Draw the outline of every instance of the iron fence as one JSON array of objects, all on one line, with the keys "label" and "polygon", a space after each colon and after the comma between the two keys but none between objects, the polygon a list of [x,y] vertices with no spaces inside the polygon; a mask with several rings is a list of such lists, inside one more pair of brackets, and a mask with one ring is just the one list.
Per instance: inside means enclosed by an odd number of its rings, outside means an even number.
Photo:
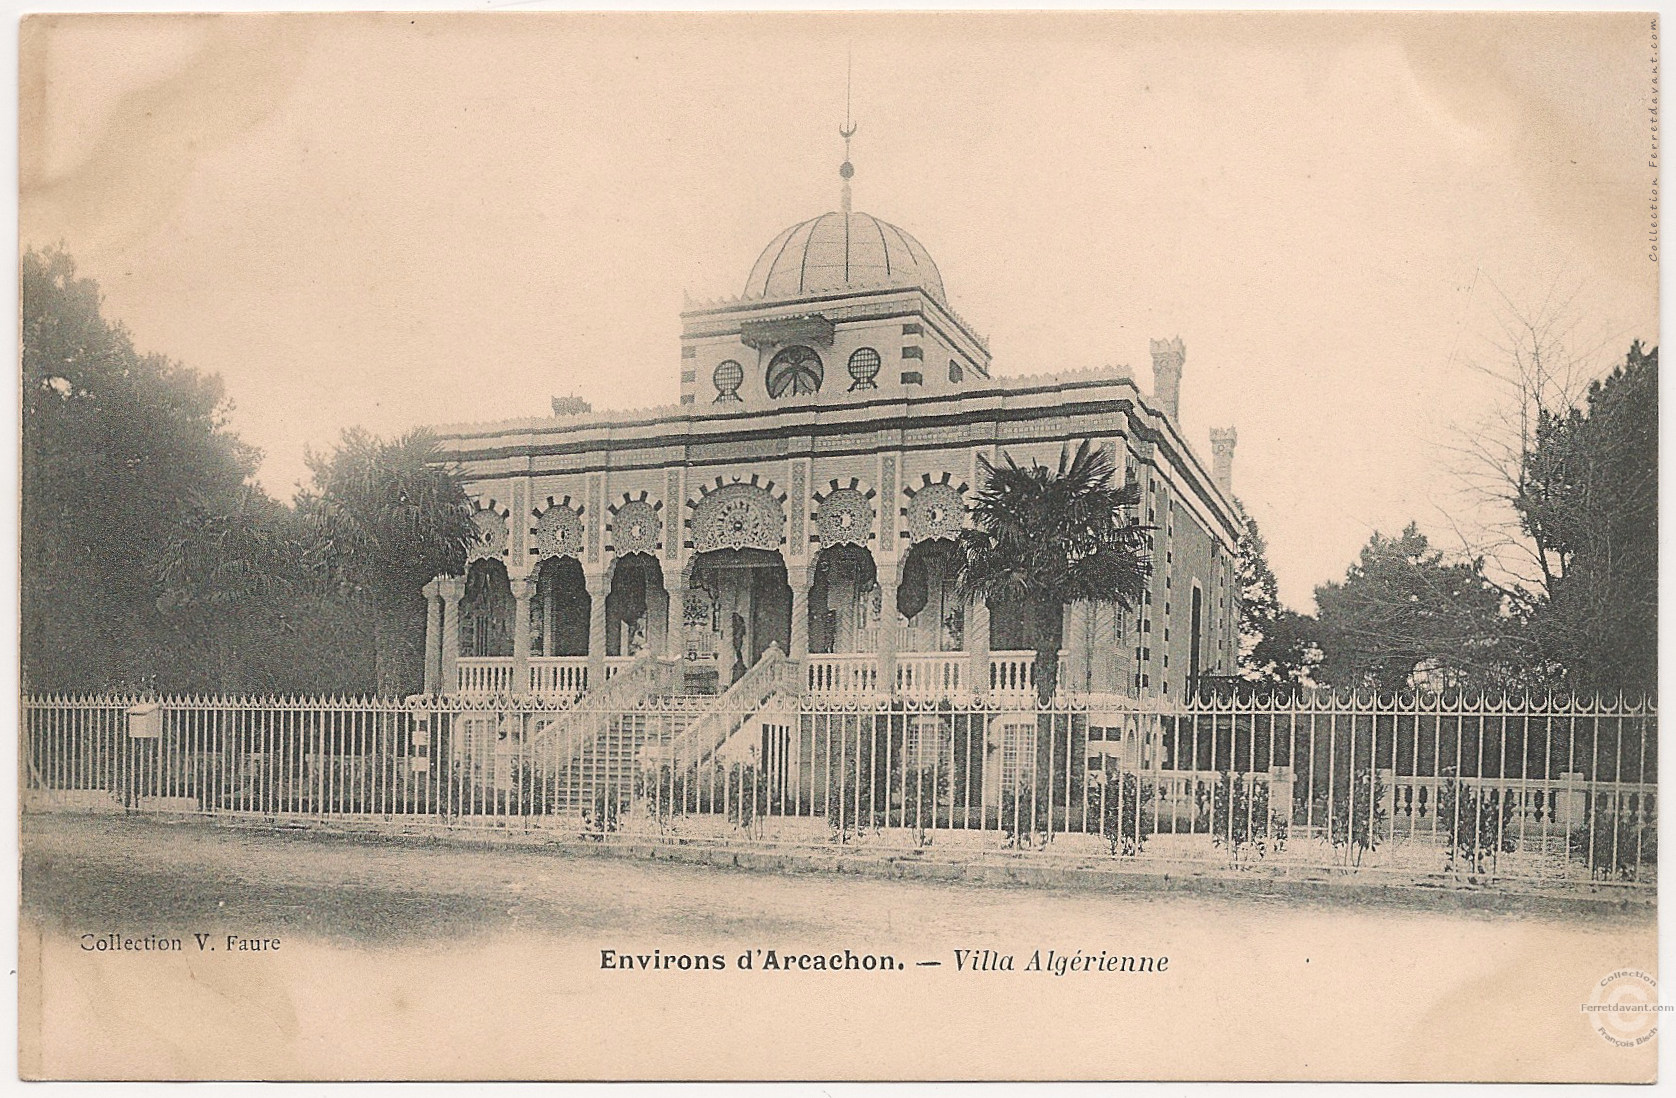
[{"label": "iron fence", "polygon": [[778,843],[861,850],[926,849],[968,858],[1015,852],[1142,865],[1176,863],[1385,873],[1475,881],[1570,880],[1649,888],[1656,881],[1656,710],[1647,703],[1425,697],[1215,701],[1165,709],[1071,703],[1047,706],[900,701],[841,704],[776,695],[763,707],[726,713],[713,698],[663,698],[609,710],[506,698],[388,700],[57,697],[25,699],[22,744],[25,809],[181,813],[274,820],[323,819],[428,827],[542,828],[596,839]]}]

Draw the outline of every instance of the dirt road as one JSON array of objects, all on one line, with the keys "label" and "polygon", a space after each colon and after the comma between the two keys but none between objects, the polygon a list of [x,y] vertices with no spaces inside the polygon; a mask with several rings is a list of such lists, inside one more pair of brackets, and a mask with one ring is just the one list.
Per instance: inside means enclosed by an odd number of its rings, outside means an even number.
[{"label": "dirt road", "polygon": [[[24,1065],[50,1077],[512,1077],[516,1078],[883,1077],[1649,1079],[1656,1041],[1632,1050],[1608,1045],[1579,1011],[1593,984],[1618,968],[1657,970],[1651,917],[1571,920],[1159,895],[1008,890],[807,875],[781,876],[507,849],[358,842],[108,818],[27,819],[24,840],[24,963],[45,973],[37,1042],[26,1028]],[[873,958],[874,971],[845,970],[846,957]]]}]

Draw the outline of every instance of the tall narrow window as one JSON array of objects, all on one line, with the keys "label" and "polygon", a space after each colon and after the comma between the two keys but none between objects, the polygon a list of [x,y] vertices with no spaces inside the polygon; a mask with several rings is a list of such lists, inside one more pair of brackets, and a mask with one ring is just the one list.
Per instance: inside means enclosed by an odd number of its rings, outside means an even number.
[{"label": "tall narrow window", "polygon": [[1197,691],[1201,664],[1202,590],[1196,583],[1192,590],[1191,613],[1191,628],[1189,674],[1189,691]]}]

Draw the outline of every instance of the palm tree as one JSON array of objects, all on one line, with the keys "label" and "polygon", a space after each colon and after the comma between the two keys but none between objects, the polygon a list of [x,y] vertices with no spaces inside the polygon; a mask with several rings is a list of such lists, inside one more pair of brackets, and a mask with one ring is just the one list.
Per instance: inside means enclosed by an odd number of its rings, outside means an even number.
[{"label": "palm tree", "polygon": [[1150,527],[1140,526],[1131,512],[1141,498],[1136,484],[1114,486],[1113,459],[1084,439],[1073,454],[1063,447],[1057,470],[1035,463],[1023,468],[1005,453],[1000,467],[979,456],[983,482],[972,506],[973,526],[961,533],[962,559],[957,591],[967,603],[979,600],[1018,608],[1035,649],[1034,679],[1040,703],[1047,706],[1057,689],[1058,653],[1062,640],[1064,607],[1077,602],[1114,603],[1127,610],[1141,602],[1150,572]]},{"label": "palm tree", "polygon": [[476,538],[467,498],[456,478],[436,461],[437,442],[430,432],[418,429],[387,443],[360,429],[347,430],[331,456],[308,455],[315,491],[298,495],[298,509],[314,518],[319,565],[335,580],[364,601],[372,617],[379,692],[388,695],[403,693],[412,682],[425,621],[422,586],[437,575],[460,573],[467,546]]}]

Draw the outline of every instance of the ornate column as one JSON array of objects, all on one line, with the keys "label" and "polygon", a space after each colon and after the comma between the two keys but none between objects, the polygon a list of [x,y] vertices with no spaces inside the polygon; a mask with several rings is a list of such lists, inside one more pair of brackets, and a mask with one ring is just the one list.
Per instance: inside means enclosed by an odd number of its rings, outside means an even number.
[{"label": "ornate column", "polygon": [[609,585],[609,577],[605,570],[584,570],[585,583],[590,599],[590,607],[587,664],[587,691],[592,692],[601,689],[606,680],[606,601]]},{"label": "ornate column", "polygon": [[662,655],[665,659],[680,660],[685,656],[684,613],[686,590],[686,572],[679,562],[666,560],[662,565],[664,585],[668,600],[665,639]]},{"label": "ornate column", "polygon": [[422,588],[427,604],[426,630],[424,663],[424,693],[433,695],[439,692],[441,657],[442,607],[438,588],[439,580],[434,578]]},{"label": "ornate column", "polygon": [[881,602],[878,634],[877,655],[880,693],[890,696],[896,692],[897,619],[899,615],[897,600],[899,582],[897,561],[889,561],[880,568],[878,580],[881,591]]},{"label": "ornate column", "polygon": [[789,642],[790,646],[789,657],[793,660],[801,661],[807,659],[809,652],[808,602],[811,583],[811,570],[807,564],[788,564],[787,569],[788,582],[792,593],[790,632]]},{"label": "ornate column", "polygon": [[555,585],[550,581],[542,588],[541,601],[543,627],[542,632],[542,655],[549,657],[557,655],[556,646],[557,616]]},{"label": "ornate column", "polygon": [[460,653],[460,605],[465,593],[465,577],[442,577],[435,581],[442,604],[442,619],[439,667],[439,692],[446,694],[458,692],[458,661]]},{"label": "ornate column", "polygon": [[990,612],[987,602],[980,600],[968,605],[966,612],[965,648],[969,654],[969,674],[973,696],[980,700],[987,698],[990,687],[990,635],[991,627]]},{"label": "ornate column", "polygon": [[511,692],[515,694],[530,693],[530,674],[529,665],[531,642],[530,618],[531,610],[531,601],[535,586],[534,576],[510,576],[510,586],[514,601],[513,646]]}]

